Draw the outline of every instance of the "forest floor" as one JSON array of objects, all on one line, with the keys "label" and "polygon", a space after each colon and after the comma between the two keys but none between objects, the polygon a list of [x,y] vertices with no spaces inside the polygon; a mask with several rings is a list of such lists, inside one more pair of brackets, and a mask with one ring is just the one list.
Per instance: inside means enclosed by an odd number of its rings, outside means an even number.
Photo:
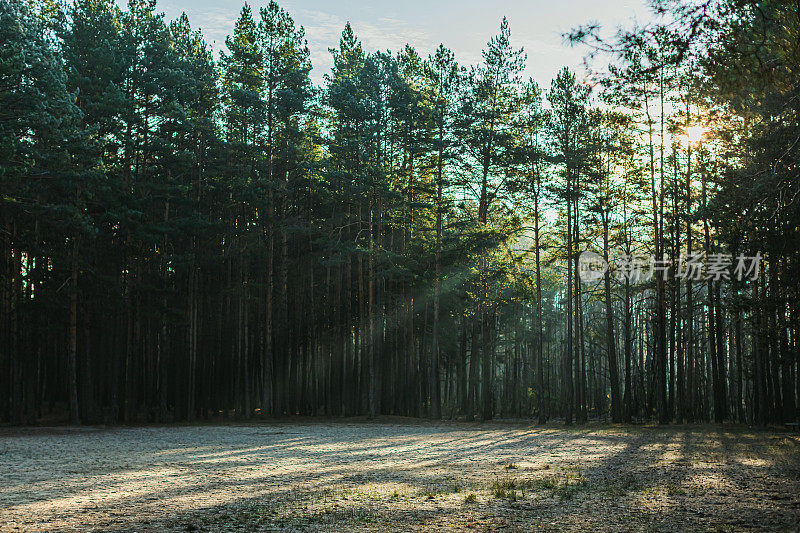
[{"label": "forest floor", "polygon": [[796,530],[800,521],[800,434],[761,432],[730,426],[629,427],[592,424],[568,428],[517,423],[430,423],[385,419],[379,422],[343,421],[120,428],[0,428],[0,531],[124,530],[129,531],[421,531],[438,530],[525,531],[538,530]]}]

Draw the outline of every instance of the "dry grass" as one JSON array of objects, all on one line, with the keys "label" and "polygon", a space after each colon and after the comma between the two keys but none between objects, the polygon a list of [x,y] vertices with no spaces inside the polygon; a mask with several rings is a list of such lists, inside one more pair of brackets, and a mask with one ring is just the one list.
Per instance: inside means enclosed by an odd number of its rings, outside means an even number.
[{"label": "dry grass", "polygon": [[490,530],[527,531],[538,529],[676,530],[695,529],[727,530],[794,529],[800,521],[800,437],[792,434],[752,432],[741,428],[711,427],[626,428],[617,426],[541,427],[517,424],[348,423],[344,422],[100,429],[0,429],[0,530],[51,531],[56,530],[223,531],[236,529],[274,531],[339,531]]}]

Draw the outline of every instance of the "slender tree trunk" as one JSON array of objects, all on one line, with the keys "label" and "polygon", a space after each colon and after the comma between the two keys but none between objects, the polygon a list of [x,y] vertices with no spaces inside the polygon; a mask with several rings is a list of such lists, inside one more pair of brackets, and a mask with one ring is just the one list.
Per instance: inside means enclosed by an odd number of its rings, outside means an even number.
[{"label": "slender tree trunk", "polygon": [[77,373],[77,332],[78,310],[78,253],[79,249],[77,239],[77,237],[73,237],[72,250],[70,300],[69,333],[68,360],[68,388],[69,394],[70,424],[75,425],[81,425],[79,413]]},{"label": "slender tree trunk", "polygon": [[[622,422],[621,397],[620,399],[618,368],[614,330],[613,308],[612,306],[610,280],[610,269],[606,271],[604,278],[604,290],[606,317],[606,329],[609,373],[611,396],[611,404],[612,422]],[[609,215],[606,210],[603,215],[603,246],[604,258],[607,264],[609,260],[609,236],[608,219]]]},{"label": "slender tree trunk", "polygon": [[566,349],[564,360],[564,379],[566,395],[565,398],[565,425],[571,425],[573,421],[574,389],[573,374],[572,368],[573,362],[573,280],[572,276],[573,272],[572,267],[573,246],[572,233],[572,204],[571,200],[572,194],[571,185],[570,170],[567,168],[567,226],[566,230],[567,236],[566,264],[567,276],[567,296],[566,300],[567,308],[567,316]]},{"label": "slender tree trunk", "polygon": [[[693,273],[687,272],[686,279],[686,291],[687,295],[686,330],[687,335],[686,350],[686,380],[687,392],[686,397],[688,401],[685,419],[690,423],[695,421],[697,395],[696,393],[694,349],[694,313],[693,290]],[[691,144],[689,144],[687,150],[686,200],[686,256],[689,260],[692,256],[692,215],[691,211],[692,195]]]},{"label": "slender tree trunk", "polygon": [[541,187],[540,175],[537,169],[536,176],[536,189],[534,199],[534,225],[535,264],[536,274],[536,325],[537,329],[536,344],[537,376],[537,402],[538,420],[539,424],[544,424],[547,419],[547,414],[545,410],[544,393],[543,340],[542,305],[540,245],[540,240],[539,225],[540,221],[539,208],[539,198]]},{"label": "slender tree trunk", "polygon": [[431,418],[441,419],[441,406],[439,372],[439,326],[441,279],[441,254],[443,222],[442,218],[443,170],[443,128],[439,127],[439,149],[437,161],[436,198],[435,206],[436,214],[435,268],[434,307],[431,359],[430,364],[431,368],[430,383]]},{"label": "slender tree trunk", "polygon": [[367,311],[369,323],[368,343],[369,371],[369,414],[370,418],[376,417],[376,393],[375,352],[375,305],[374,254],[373,219],[373,209],[370,203],[369,210],[369,246],[368,273],[369,277],[368,296],[368,307]]}]

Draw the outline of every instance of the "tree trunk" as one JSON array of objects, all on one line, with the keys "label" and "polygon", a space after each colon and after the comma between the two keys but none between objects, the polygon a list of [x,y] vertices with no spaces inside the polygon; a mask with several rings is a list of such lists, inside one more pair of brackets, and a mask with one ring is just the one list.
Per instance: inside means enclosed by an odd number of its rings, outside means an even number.
[{"label": "tree trunk", "polygon": [[78,310],[78,246],[77,237],[73,237],[71,275],[70,298],[69,335],[68,358],[68,383],[70,418],[70,424],[75,425],[81,425],[79,413],[77,373],[77,332]]}]

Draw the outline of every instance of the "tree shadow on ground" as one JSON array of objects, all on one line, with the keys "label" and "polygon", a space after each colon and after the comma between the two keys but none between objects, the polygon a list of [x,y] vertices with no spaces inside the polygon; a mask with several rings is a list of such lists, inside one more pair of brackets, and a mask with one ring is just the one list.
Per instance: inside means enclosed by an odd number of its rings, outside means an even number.
[{"label": "tree shadow on ground", "polygon": [[[415,426],[352,424],[275,427],[244,426],[213,428],[163,428],[130,433],[115,452],[129,455],[127,465],[118,465],[102,453],[105,433],[91,437],[65,436],[56,448],[70,445],[84,452],[71,473],[60,479],[65,460],[56,456],[38,463],[53,472],[6,485],[0,492],[3,508],[0,518],[33,529],[66,529],[75,525],[105,530],[281,530],[349,530],[356,526],[374,530],[442,529],[449,530],[478,528],[528,531],[534,526],[546,529],[660,529],[793,527],[800,519],[797,495],[800,483],[799,439],[769,434],[753,434],[736,428],[720,430],[683,427],[625,429],[617,426],[588,426],[572,428],[453,424]],[[40,441],[2,442],[6,460],[41,447]],[[96,471],[91,470],[92,459],[100,461]]]}]

